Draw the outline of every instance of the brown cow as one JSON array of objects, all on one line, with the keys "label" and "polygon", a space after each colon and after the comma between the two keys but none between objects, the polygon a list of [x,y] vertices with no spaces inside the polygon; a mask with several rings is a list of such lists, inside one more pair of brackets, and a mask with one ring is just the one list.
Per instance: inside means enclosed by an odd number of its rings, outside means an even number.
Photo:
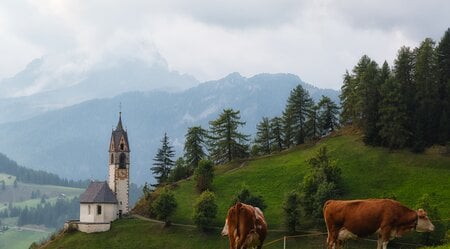
[{"label": "brown cow", "polygon": [[267,224],[261,210],[257,207],[238,202],[238,203],[229,208],[222,234],[224,236],[229,235],[230,249],[240,249],[255,248],[261,249],[267,234]]},{"label": "brown cow", "polygon": [[415,230],[418,232],[430,232],[434,230],[434,226],[428,218],[426,212],[422,209],[415,211],[408,208],[396,201],[388,199],[370,199],[366,200],[352,200],[348,201],[338,200],[329,200],[324,205],[323,211],[328,233],[327,243],[329,249],[334,249],[348,239],[354,239],[358,237],[365,237],[378,232],[377,249],[386,249],[388,242],[396,237],[400,237],[411,230]]}]

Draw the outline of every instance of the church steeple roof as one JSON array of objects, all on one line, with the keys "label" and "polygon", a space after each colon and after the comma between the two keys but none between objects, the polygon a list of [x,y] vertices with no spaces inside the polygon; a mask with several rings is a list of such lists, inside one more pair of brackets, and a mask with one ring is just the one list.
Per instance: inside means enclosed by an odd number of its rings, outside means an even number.
[{"label": "church steeple roof", "polygon": [[110,146],[109,152],[119,152],[121,151],[126,152],[130,152],[130,148],[129,146],[127,132],[123,127],[121,116],[121,112],[119,112],[119,120],[115,130],[112,131]]},{"label": "church steeple roof", "polygon": [[121,130],[123,130],[122,122],[121,117],[121,112],[119,112],[119,119],[116,129],[116,131]]}]

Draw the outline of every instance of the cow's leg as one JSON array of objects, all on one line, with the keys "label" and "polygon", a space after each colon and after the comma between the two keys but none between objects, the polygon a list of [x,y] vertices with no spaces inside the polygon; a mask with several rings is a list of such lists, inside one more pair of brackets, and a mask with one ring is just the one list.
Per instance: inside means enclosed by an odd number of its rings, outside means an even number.
[{"label": "cow's leg", "polygon": [[385,227],[381,228],[381,230],[379,234],[379,238],[377,242],[378,244],[377,249],[387,249],[387,245],[389,242],[391,235],[391,228],[387,226],[388,227]]}]

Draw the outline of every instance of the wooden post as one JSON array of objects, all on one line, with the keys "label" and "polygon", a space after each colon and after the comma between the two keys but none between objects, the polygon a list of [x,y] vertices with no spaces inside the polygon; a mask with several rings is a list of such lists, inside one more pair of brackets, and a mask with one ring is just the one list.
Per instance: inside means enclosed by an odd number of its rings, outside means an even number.
[{"label": "wooden post", "polygon": [[286,236],[284,236],[284,238],[283,249],[286,249]]}]

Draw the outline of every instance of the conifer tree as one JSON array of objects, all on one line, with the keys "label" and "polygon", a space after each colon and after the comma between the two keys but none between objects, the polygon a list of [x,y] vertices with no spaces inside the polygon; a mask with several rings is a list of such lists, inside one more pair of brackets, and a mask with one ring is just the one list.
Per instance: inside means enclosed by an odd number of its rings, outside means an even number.
[{"label": "conifer tree", "polygon": [[[290,131],[289,132],[293,131],[291,137],[285,139],[293,139],[289,144],[293,143],[297,145],[305,143],[306,133],[307,133],[306,126],[306,121],[313,105],[313,102],[308,93],[301,85],[299,85],[292,90],[288,99],[287,104],[285,110],[283,114],[285,122],[285,129]],[[285,134],[289,134],[286,130]]]},{"label": "conifer tree", "polygon": [[283,131],[282,123],[282,119],[279,117],[275,117],[270,120],[270,122],[271,138],[273,142],[272,141],[272,146],[274,150],[281,151],[283,148],[283,136],[282,129]]},{"label": "conifer tree", "polygon": [[256,133],[255,142],[258,147],[263,154],[269,154],[271,153],[272,145],[272,140],[269,120],[267,117],[263,117],[261,122],[257,125],[257,131]]},{"label": "conifer tree", "polygon": [[207,131],[200,126],[189,127],[186,136],[185,134],[186,141],[185,139],[184,150],[185,154],[186,162],[194,171],[197,167],[200,161],[206,157],[206,153],[204,149],[205,143],[205,139],[207,135]]},{"label": "conifer tree", "polygon": [[414,78],[416,89],[415,100],[416,104],[415,113],[415,127],[413,134],[415,140],[413,147],[414,151],[422,151],[425,147],[430,145],[437,141],[437,133],[439,125],[438,116],[439,101],[439,96],[436,77],[436,61],[434,49],[434,42],[428,38],[422,42],[420,46],[416,51],[416,60],[414,74]]},{"label": "conifer tree", "polygon": [[450,140],[450,28],[446,30],[444,35],[436,48],[437,68],[437,76],[440,101],[440,108],[439,119],[438,142],[443,144]]},{"label": "conifer tree", "polygon": [[289,148],[294,144],[294,140],[293,121],[293,113],[289,111],[285,110],[282,114],[282,125],[283,143],[285,148]]},{"label": "conifer tree", "polygon": [[309,112],[308,117],[306,124],[306,137],[313,140],[319,139],[322,133],[322,128],[321,122],[318,110],[319,110],[318,105],[314,105],[310,108]]},{"label": "conifer tree", "polygon": [[339,108],[330,98],[326,96],[322,96],[322,97],[318,104],[319,114],[319,118],[321,126],[322,131],[334,131],[339,125],[338,117],[339,113]]},{"label": "conifer tree", "polygon": [[232,109],[224,109],[217,119],[209,122],[210,126],[210,139],[209,143],[211,156],[215,163],[225,163],[237,158],[243,158],[248,156],[248,136],[238,131],[238,127],[245,125],[245,122],[240,121],[240,111],[235,111]]},{"label": "conifer tree", "polygon": [[380,77],[379,73],[380,73],[377,63],[372,60],[366,67],[362,75],[360,85],[360,89],[362,108],[362,122],[361,122],[364,134],[364,140],[365,144],[378,145],[380,141],[379,136],[379,130],[377,125],[379,118],[378,108],[380,97]]},{"label": "conifer tree", "polygon": [[174,163],[173,159],[174,155],[174,151],[172,147],[169,142],[169,139],[166,132],[164,135],[161,141],[162,144],[157,153],[154,159],[154,164],[153,162],[154,167],[151,167],[151,170],[155,176],[155,178],[157,181],[157,185],[167,182],[170,172],[175,163]]}]

